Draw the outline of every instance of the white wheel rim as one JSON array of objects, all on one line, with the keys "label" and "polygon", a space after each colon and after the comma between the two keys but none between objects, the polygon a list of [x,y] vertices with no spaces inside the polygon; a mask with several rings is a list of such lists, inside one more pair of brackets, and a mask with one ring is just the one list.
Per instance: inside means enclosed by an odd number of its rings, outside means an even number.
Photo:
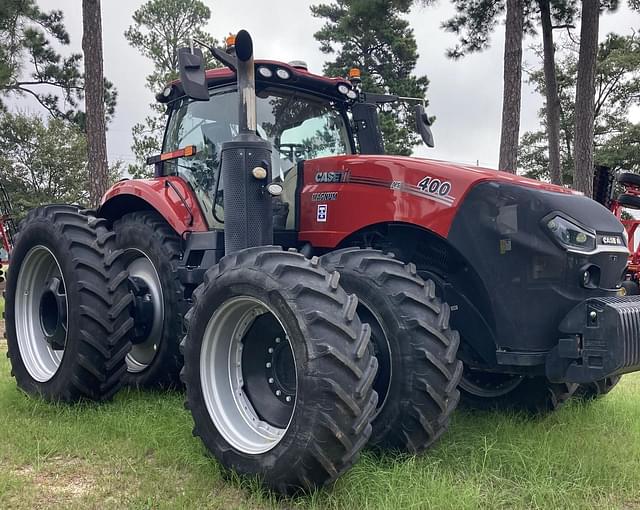
[{"label": "white wheel rim", "polygon": [[[201,345],[200,368],[201,388],[207,410],[217,430],[231,446],[242,453],[254,455],[261,454],[271,450],[282,440],[290,426],[296,409],[297,397],[295,398],[287,426],[282,428],[271,425],[259,417],[248,396],[243,390],[242,355],[242,340],[255,319],[264,313],[270,313],[275,317],[285,333],[290,349],[291,343],[284,327],[277,315],[263,302],[247,295],[229,299],[217,309],[207,324]],[[297,370],[294,357],[294,367],[297,375]],[[296,375],[296,389],[298,384]]]},{"label": "white wheel rim", "polygon": [[140,343],[134,344],[126,357],[127,370],[131,373],[140,373],[149,367],[157,354],[162,336],[164,319],[164,302],[162,288],[157,270],[147,255],[137,249],[130,249],[126,251],[134,257],[127,267],[130,276],[140,278],[147,285],[154,310],[152,326],[145,340]]},{"label": "white wheel rim", "polygon": [[[21,265],[17,280],[15,299],[15,322],[18,347],[23,364],[31,377],[38,382],[43,383],[47,382],[54,377],[60,366],[66,349],[53,349],[46,339],[41,316],[41,301],[43,294],[48,291],[47,282],[52,278],[59,278],[62,282],[63,290],[67,288],[57,259],[49,249],[41,245],[37,245],[30,249],[25,256]],[[65,298],[66,316],[68,318],[68,302]],[[68,333],[65,323],[65,345]]]}]

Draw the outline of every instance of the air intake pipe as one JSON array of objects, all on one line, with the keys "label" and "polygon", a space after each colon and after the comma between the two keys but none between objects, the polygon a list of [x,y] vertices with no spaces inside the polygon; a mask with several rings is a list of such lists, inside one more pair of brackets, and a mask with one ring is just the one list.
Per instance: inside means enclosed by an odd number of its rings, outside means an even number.
[{"label": "air intake pipe", "polygon": [[238,120],[239,132],[233,139],[222,144],[221,153],[221,175],[223,188],[225,255],[250,247],[273,244],[273,231],[271,195],[266,191],[271,179],[271,144],[257,135],[255,76],[252,39],[248,31],[242,30],[236,35],[235,57],[217,49],[211,49],[215,58],[236,71],[239,104],[238,111]]}]

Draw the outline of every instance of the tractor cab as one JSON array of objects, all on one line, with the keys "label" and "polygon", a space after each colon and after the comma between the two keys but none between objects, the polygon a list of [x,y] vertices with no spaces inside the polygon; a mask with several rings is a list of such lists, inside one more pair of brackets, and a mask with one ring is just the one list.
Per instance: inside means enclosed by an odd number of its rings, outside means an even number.
[{"label": "tractor cab", "polygon": [[[434,146],[423,99],[361,92],[360,73],[356,68],[349,71],[349,79],[324,77],[309,72],[303,62],[298,61],[287,64],[275,61],[255,61],[255,103],[256,135],[271,144],[271,157],[268,163],[272,182],[282,185],[282,192],[274,201],[274,229],[279,230],[295,229],[296,191],[303,162],[320,158],[356,154],[384,154],[384,146],[378,120],[378,105],[400,101],[414,100],[419,102],[415,110],[418,131],[427,145]],[[181,53],[183,62],[181,80],[170,83],[157,97],[158,102],[167,103],[169,118],[163,144],[163,154],[181,154],[181,148],[190,147],[189,156],[161,161],[156,166],[156,177],[173,175],[183,178],[195,192],[209,228],[222,230],[224,221],[224,185],[220,170],[220,155],[222,144],[233,139],[239,133],[238,116],[239,91],[235,73],[231,67],[208,70],[203,75],[191,72],[184,61],[198,54],[185,48]],[[221,61],[225,58],[221,50],[213,49]]]},{"label": "tractor cab", "polygon": [[[352,91],[351,85],[344,81],[315,77],[303,70],[279,63],[257,63],[258,74],[256,82],[256,103],[257,135],[272,145],[271,159],[266,166],[270,169],[272,182],[281,183],[283,189],[279,202],[284,213],[278,216],[276,228],[293,228],[298,165],[301,161],[329,156],[353,154],[356,149],[348,112],[349,106],[346,95],[340,93],[337,86]],[[221,228],[224,221],[224,186],[220,171],[220,153],[222,145],[238,134],[238,92],[233,74],[227,69],[208,71],[209,101],[197,101],[183,95],[169,103],[169,118],[163,145],[163,153],[173,153],[185,147],[193,147],[193,155],[165,161],[159,171],[163,176],[178,175],[189,183],[198,196],[201,208],[210,228]],[[179,85],[173,85],[178,91],[169,93],[170,97],[179,93]]]}]

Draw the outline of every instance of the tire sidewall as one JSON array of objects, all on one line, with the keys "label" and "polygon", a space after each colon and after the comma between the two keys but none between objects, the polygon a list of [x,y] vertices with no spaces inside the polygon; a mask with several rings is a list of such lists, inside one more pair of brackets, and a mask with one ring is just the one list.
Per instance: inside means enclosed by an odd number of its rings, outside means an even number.
[{"label": "tire sidewall", "polygon": [[[407,337],[408,333],[402,326],[393,310],[394,306],[382,289],[373,284],[370,279],[357,274],[350,269],[340,268],[341,277],[340,282],[347,292],[356,294],[360,303],[369,310],[376,320],[384,335],[389,351],[391,370],[391,378],[385,399],[379,405],[378,413],[372,422],[373,431],[371,441],[375,442],[384,436],[395,425],[395,419],[401,411],[403,396],[410,392],[413,384],[413,375],[412,371],[406,372],[407,357],[411,355],[410,341]],[[404,377],[398,377],[397,374],[406,373]]]},{"label": "tire sidewall", "polygon": [[79,283],[73,258],[67,256],[68,241],[57,224],[44,217],[38,217],[31,220],[29,224],[20,232],[18,240],[12,251],[6,291],[6,310],[5,314],[7,334],[8,354],[12,363],[12,369],[20,388],[30,394],[35,393],[49,398],[61,394],[65,389],[77,363],[78,355],[78,347],[79,325],[77,321],[69,320],[73,314],[68,313],[68,329],[64,355],[57,371],[49,381],[41,382],[34,379],[26,368],[18,344],[15,319],[15,301],[18,278],[25,256],[35,246],[40,245],[50,250],[60,266],[66,291],[68,312],[79,309],[80,301],[78,290]]},{"label": "tire sidewall", "polygon": [[308,372],[307,362],[299,363],[308,359],[309,353],[305,342],[290,342],[296,361],[297,389],[295,410],[287,431],[281,441],[269,451],[255,455],[246,454],[234,449],[217,430],[205,404],[202,388],[199,363],[203,337],[209,319],[222,303],[232,298],[242,295],[255,298],[267,305],[275,312],[290,339],[308,337],[308,332],[291,311],[296,303],[285,295],[274,280],[263,272],[244,268],[225,272],[199,298],[190,321],[185,350],[185,364],[194,367],[187,372],[191,378],[185,381],[191,410],[199,427],[198,433],[208,449],[223,457],[227,466],[244,473],[264,474],[264,466],[270,466],[270,477],[273,482],[279,471],[289,474],[299,458],[299,450],[310,441],[316,414],[314,410],[319,392],[313,382],[313,375]]},{"label": "tire sidewall", "polygon": [[181,292],[174,275],[175,269],[171,262],[171,254],[166,251],[161,241],[156,238],[151,230],[146,224],[141,222],[136,223],[124,222],[114,224],[117,247],[126,251],[131,250],[138,251],[151,262],[157,274],[161,289],[164,313],[161,336],[158,340],[158,349],[154,358],[148,367],[138,372],[131,372],[127,370],[124,381],[139,386],[145,386],[149,380],[163,379],[168,368],[166,364],[156,361],[169,359],[175,372],[181,368],[182,362],[179,355],[178,344],[182,329],[182,322],[176,312],[179,306],[178,299]]}]

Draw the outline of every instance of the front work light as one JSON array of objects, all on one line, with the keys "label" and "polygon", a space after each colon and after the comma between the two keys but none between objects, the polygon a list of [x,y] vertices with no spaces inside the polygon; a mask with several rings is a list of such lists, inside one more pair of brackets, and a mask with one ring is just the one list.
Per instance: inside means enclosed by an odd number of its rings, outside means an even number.
[{"label": "front work light", "polygon": [[551,234],[560,244],[569,249],[575,251],[588,252],[593,251],[596,247],[596,239],[595,235],[561,216],[555,216],[546,222],[546,227]]}]

